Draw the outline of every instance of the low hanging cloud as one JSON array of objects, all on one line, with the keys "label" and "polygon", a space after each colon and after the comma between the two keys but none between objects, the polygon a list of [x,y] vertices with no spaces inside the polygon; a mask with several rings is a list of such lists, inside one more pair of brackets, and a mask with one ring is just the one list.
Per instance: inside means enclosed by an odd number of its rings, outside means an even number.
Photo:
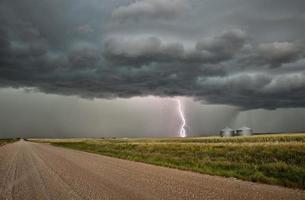
[{"label": "low hanging cloud", "polygon": [[[225,18],[219,21],[212,17],[213,13],[200,11],[210,4],[201,5],[201,1],[189,8],[193,9],[185,19],[177,20],[176,18],[183,11],[186,1],[162,1],[156,0],[130,1],[127,5],[120,1],[118,7],[112,2],[104,0],[102,7],[99,2],[92,0],[84,2],[80,0],[53,1],[43,2],[38,5],[39,9],[34,9],[35,0],[15,1],[4,0],[0,4],[0,82],[0,87],[32,88],[43,92],[64,95],[75,95],[86,98],[106,98],[144,96],[150,95],[171,97],[178,96],[189,96],[201,101],[216,104],[234,105],[246,109],[260,108],[271,109],[286,107],[305,107],[305,61],[304,42],[300,36],[302,32],[296,24],[295,32],[285,28],[281,32],[285,37],[278,36],[270,39],[269,32],[263,29],[253,33],[241,28],[243,23],[236,23],[229,27],[223,27],[228,23]],[[300,5],[292,7],[287,14],[302,19],[296,10],[304,1],[296,1]],[[120,27],[115,26],[117,18],[138,20],[137,26],[129,20],[124,20]],[[240,20],[251,17],[244,13],[232,13]],[[150,21],[153,31],[146,26],[147,19],[159,19]],[[269,18],[272,13],[268,12],[258,17]],[[45,8],[52,10],[45,19]],[[261,7],[264,1],[251,2]],[[207,24],[201,23],[202,19],[213,21]],[[286,2],[277,5],[287,8]],[[58,7],[67,11],[58,13]],[[285,26],[285,21],[276,22]],[[257,24],[248,22],[251,27]],[[245,10],[249,3],[244,3]],[[194,32],[200,36],[190,35]],[[231,2],[236,4],[235,0],[228,0]],[[189,0],[187,4],[193,4]]]},{"label": "low hanging cloud", "polygon": [[271,109],[283,107],[290,107],[294,105],[293,107],[304,107],[304,96],[303,92],[305,89],[305,72],[302,73],[296,73],[281,75],[274,75],[259,73],[242,73],[224,77],[202,78],[198,78],[197,82],[204,90],[197,96],[205,96],[208,101],[215,102],[222,104],[227,103],[250,109],[261,108],[269,108]]},{"label": "low hanging cloud", "polygon": [[96,67],[100,59],[99,57],[100,57],[99,53],[96,49],[84,48],[80,48],[82,49],[73,50],[68,56],[69,63],[71,63],[71,67],[83,69],[92,68]]},{"label": "low hanging cloud", "polygon": [[296,98],[300,95],[298,94],[305,90],[305,72],[302,73],[296,73],[285,75],[280,75],[274,78],[264,89],[265,92],[277,93],[283,91],[292,93],[289,95],[291,96],[296,96]]},{"label": "low hanging cloud", "polygon": [[171,19],[176,17],[180,14],[186,9],[188,8],[188,3],[184,0],[170,0],[172,1],[166,0],[138,0],[134,2],[133,2],[126,6],[121,6],[114,10],[111,16],[115,19],[125,20],[128,19],[139,20],[144,18],[147,19]]},{"label": "low hanging cloud", "polygon": [[208,59],[206,60],[212,60],[210,61],[218,62],[230,59],[244,47],[246,41],[246,37],[247,37],[245,32],[239,29],[230,29],[232,30],[227,30],[220,34],[215,36],[204,38],[198,41],[196,45],[196,50],[202,53],[203,54],[207,54]]},{"label": "low hanging cloud", "polygon": [[300,58],[301,54],[303,53],[302,50],[303,50],[300,44],[297,44],[289,42],[274,42],[270,43],[265,43],[259,44],[258,48],[258,52],[261,57],[265,60],[270,63],[272,67],[276,67],[280,66],[285,63],[289,63],[296,60]]},{"label": "low hanging cloud", "polygon": [[184,46],[180,43],[165,43],[160,39],[156,37],[147,37],[149,38],[133,39],[126,39],[114,38],[108,39],[105,43],[105,52],[104,50],[105,57],[109,63],[117,65],[126,65],[135,67],[136,66],[140,67],[144,64],[148,64],[154,62],[175,62],[175,60],[180,60],[184,59],[185,53]]},{"label": "low hanging cloud", "polygon": [[106,58],[110,63],[117,64],[131,65],[134,66],[138,64],[140,66],[144,64],[148,64],[154,62],[158,62],[173,63],[177,62],[186,63],[195,63],[199,64],[208,63],[219,63],[232,58],[244,47],[246,40],[246,33],[239,29],[234,29],[225,31],[218,35],[213,36],[200,39],[195,43],[193,47],[189,49],[185,48],[183,43],[175,42],[165,42],[156,37],[152,37],[136,39],[130,38],[125,39],[119,38],[114,38],[108,39],[105,43],[105,52]]}]

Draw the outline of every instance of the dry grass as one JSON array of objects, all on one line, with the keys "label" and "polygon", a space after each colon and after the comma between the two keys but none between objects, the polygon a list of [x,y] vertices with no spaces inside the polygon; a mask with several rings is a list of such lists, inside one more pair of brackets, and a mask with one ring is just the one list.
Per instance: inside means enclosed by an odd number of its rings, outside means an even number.
[{"label": "dry grass", "polygon": [[0,139],[0,146],[4,146],[3,145],[17,141],[19,139]]},{"label": "dry grass", "polygon": [[71,148],[99,154],[153,164],[198,172],[208,174],[229,177],[234,177],[245,180],[300,188],[305,189],[305,134],[281,134],[277,135],[266,135],[247,137],[224,138],[218,137],[190,138],[166,138],[144,139],[59,139],[34,140],[41,142],[47,142],[59,146]]}]

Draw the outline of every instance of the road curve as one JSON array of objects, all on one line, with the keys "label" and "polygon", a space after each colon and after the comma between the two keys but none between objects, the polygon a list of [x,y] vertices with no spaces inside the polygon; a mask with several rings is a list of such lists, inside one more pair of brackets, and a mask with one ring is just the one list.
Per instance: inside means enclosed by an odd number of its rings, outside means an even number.
[{"label": "road curve", "polygon": [[15,143],[6,145],[0,148],[0,199],[11,199],[34,200],[53,199],[57,200],[78,199],[106,199],[125,200],[129,199],[134,200],[141,199],[158,200],[163,199],[167,200],[174,199],[198,199],[202,200],[209,199],[232,199],[236,200],[241,199],[253,199],[257,200],[262,199],[291,199],[305,199],[305,192],[301,190],[296,190],[280,187],[247,182],[231,179],[211,176],[150,165],[97,155],[84,152],[55,147],[47,144],[38,144],[21,140]]}]

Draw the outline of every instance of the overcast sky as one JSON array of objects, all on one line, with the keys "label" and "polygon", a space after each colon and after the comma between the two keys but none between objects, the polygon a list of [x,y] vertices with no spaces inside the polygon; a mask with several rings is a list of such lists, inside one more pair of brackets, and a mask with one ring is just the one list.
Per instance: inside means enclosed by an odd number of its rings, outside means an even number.
[{"label": "overcast sky", "polygon": [[195,135],[216,133],[226,125],[235,128],[246,125],[259,132],[296,131],[305,131],[305,0],[299,0],[150,0],[12,0],[1,0],[0,8],[0,137],[19,136],[31,137],[112,136],[130,137],[135,136],[176,136],[180,122],[175,99],[181,99],[189,128],[188,135]]}]

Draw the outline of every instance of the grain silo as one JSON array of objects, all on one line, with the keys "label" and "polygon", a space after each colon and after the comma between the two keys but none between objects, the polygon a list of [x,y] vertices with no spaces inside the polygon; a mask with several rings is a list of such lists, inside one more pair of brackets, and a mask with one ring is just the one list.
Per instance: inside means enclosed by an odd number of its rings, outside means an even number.
[{"label": "grain silo", "polygon": [[220,131],[220,136],[223,137],[229,137],[233,136],[234,131],[232,131],[234,130],[228,127],[225,128]]},{"label": "grain silo", "polygon": [[237,136],[248,136],[252,135],[252,129],[248,127],[244,126],[245,127],[242,127],[236,130],[235,133]]}]

